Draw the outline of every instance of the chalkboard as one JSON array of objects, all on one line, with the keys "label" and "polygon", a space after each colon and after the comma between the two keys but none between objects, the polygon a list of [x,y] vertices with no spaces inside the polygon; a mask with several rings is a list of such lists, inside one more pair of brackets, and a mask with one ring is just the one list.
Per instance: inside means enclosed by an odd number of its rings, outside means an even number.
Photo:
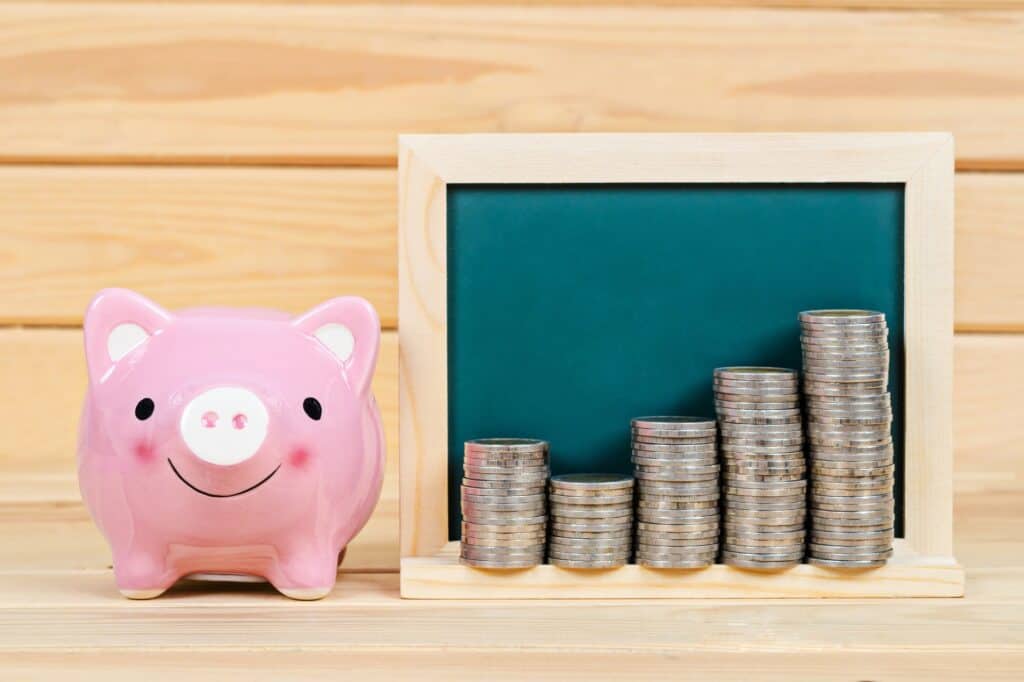
[{"label": "chalkboard", "polygon": [[589,471],[630,472],[630,417],[651,414],[713,415],[712,371],[717,366],[743,364],[801,367],[798,311],[832,307],[865,308],[885,311],[889,322],[896,467],[897,536],[902,536],[904,184],[775,184],[448,185],[447,255],[449,494],[449,538],[459,538],[463,441],[476,437],[528,436],[550,441],[553,473]]}]

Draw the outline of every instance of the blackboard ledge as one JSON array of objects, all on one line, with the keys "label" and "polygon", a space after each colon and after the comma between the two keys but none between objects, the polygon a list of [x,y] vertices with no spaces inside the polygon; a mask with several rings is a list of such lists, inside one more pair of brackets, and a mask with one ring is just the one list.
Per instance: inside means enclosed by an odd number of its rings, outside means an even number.
[{"label": "blackboard ledge", "polygon": [[952,557],[930,557],[918,555],[904,540],[896,540],[893,556],[886,566],[875,569],[853,570],[826,569],[804,564],[787,569],[768,571],[746,570],[719,564],[703,569],[662,570],[633,565],[604,570],[567,569],[549,565],[517,570],[484,570],[461,565],[458,560],[459,542],[450,542],[434,557],[404,557],[401,562],[401,597],[411,599],[694,599],[757,599],[792,598],[819,599],[938,597],[960,597],[964,595],[965,571]]}]

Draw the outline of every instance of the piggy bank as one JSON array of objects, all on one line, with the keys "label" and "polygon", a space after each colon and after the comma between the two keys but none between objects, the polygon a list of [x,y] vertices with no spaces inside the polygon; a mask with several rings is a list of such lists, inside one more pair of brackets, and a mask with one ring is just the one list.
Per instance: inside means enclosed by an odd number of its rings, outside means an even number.
[{"label": "piggy bank", "polygon": [[173,313],[128,290],[110,289],[98,293],[86,313],[84,329],[89,381],[79,433],[79,482],[84,502],[112,548],[114,576],[119,589],[127,598],[155,598],[183,576],[222,573],[229,579],[264,578],[283,594],[296,599],[318,599],[332,590],[344,548],[368,520],[380,494],[385,449],[379,412],[370,386],[379,347],[380,329],[377,314],[367,301],[349,296],[331,300],[298,317],[257,309],[197,309]]}]

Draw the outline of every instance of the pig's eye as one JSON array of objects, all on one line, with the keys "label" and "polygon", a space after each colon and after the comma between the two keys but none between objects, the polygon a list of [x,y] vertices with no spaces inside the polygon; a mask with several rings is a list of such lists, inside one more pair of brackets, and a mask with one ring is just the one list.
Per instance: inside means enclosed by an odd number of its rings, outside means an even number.
[{"label": "pig's eye", "polygon": [[144,421],[149,418],[153,414],[155,407],[153,400],[149,398],[144,398],[137,403],[134,413],[137,419],[141,421]]},{"label": "pig's eye", "polygon": [[307,397],[303,402],[303,410],[312,420],[320,420],[322,415],[322,407],[319,401],[315,398],[311,397]]}]

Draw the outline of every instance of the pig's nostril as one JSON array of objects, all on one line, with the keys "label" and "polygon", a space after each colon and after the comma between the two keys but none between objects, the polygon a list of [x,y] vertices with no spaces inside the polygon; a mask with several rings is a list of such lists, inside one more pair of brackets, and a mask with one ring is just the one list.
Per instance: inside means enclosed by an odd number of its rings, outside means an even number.
[{"label": "pig's nostril", "polygon": [[218,414],[213,411],[206,411],[201,417],[201,421],[202,425],[206,428],[216,428],[217,422],[219,418]]},{"label": "pig's nostril", "polygon": [[247,423],[247,417],[243,414],[239,413],[233,417],[232,422],[234,428],[239,430],[244,429]]}]

